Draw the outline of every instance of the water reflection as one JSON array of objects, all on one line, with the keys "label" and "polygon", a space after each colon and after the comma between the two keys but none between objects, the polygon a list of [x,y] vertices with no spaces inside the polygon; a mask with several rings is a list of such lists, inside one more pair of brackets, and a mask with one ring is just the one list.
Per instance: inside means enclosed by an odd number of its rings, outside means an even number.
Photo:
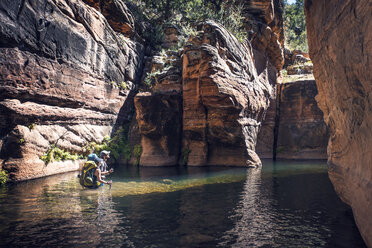
[{"label": "water reflection", "polygon": [[111,190],[106,185],[96,190],[82,189],[77,180],[76,173],[70,173],[27,182],[0,189],[0,247],[21,247],[30,246],[47,247],[62,246],[85,247],[221,247],[360,247],[364,246],[353,222],[349,209],[337,198],[327,177],[325,163],[297,164],[285,163],[274,164],[270,162],[264,164],[263,170],[253,170],[242,168],[190,168],[185,167],[167,168],[146,168],[126,167],[118,168],[113,178],[114,183]]},{"label": "water reflection", "polygon": [[236,220],[234,228],[226,232],[223,238],[228,240],[218,244],[223,247],[229,246],[236,247],[260,247],[264,245],[273,246],[274,244],[275,230],[277,229],[273,220],[274,212],[272,209],[272,198],[267,195],[269,192],[262,191],[261,178],[261,169],[253,169],[247,171],[247,176],[245,181],[243,194],[239,203],[236,209],[236,213],[231,218]]}]

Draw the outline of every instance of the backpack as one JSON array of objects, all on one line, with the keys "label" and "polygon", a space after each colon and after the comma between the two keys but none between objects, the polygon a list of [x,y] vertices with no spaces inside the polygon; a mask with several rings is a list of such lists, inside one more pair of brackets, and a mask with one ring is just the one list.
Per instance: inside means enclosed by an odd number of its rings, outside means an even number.
[{"label": "backpack", "polygon": [[84,187],[95,188],[99,187],[101,183],[96,180],[94,180],[94,174],[97,167],[96,163],[93,161],[87,161],[84,165],[81,170],[80,177],[80,181],[79,179],[80,184]]},{"label": "backpack", "polygon": [[92,153],[88,155],[87,160],[90,161],[97,161],[95,160],[99,159],[98,155],[94,153]]}]

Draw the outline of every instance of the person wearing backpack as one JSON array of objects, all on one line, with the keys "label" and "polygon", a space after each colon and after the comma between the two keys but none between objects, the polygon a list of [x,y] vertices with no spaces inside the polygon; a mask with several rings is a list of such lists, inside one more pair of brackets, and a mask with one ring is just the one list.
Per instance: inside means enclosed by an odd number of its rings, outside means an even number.
[{"label": "person wearing backpack", "polygon": [[85,187],[92,188],[97,188],[106,184],[111,185],[113,181],[104,181],[103,178],[107,175],[112,173],[113,169],[111,168],[108,172],[107,170],[107,166],[106,162],[109,157],[110,153],[110,151],[104,151],[106,150],[100,152],[100,158],[94,153],[88,155],[88,158],[86,163],[83,167],[80,176],[80,184]]},{"label": "person wearing backpack", "polygon": [[102,179],[106,176],[105,175],[111,174],[114,171],[112,167],[108,172],[107,170],[107,166],[106,162],[110,157],[110,151],[108,151],[104,150],[100,152],[99,164],[94,174],[93,181],[94,183],[95,177],[97,181],[104,184],[108,184],[111,185],[113,181],[109,181],[107,182]]}]

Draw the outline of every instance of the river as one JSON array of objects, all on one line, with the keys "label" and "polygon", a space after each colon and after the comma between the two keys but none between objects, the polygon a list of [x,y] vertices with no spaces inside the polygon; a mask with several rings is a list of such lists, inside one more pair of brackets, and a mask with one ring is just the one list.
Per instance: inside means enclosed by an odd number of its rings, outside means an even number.
[{"label": "river", "polygon": [[78,182],[77,172],[63,174],[10,185],[0,188],[0,247],[208,247],[365,247],[361,237],[354,222],[351,209],[338,198],[327,176],[326,161],[264,161],[262,170],[230,167],[167,167],[163,168],[149,167],[138,168],[129,166],[117,165],[112,176],[113,184],[111,189],[106,185],[96,190],[83,189]]}]

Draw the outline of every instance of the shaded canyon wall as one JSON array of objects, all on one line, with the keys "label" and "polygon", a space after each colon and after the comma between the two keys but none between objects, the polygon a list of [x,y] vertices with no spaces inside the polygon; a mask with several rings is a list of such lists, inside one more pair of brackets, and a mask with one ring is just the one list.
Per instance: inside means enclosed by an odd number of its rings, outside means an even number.
[{"label": "shaded canyon wall", "polygon": [[323,114],[319,108],[315,98],[318,93],[315,80],[300,80],[296,81],[283,83],[277,85],[277,99],[271,103],[258,135],[256,151],[260,158],[295,159],[326,159],[327,155],[326,151],[328,142],[329,132],[323,118]]},{"label": "shaded canyon wall", "polygon": [[[133,32],[127,31],[133,28],[132,17],[121,1],[108,1],[99,11],[78,0],[67,1],[63,0],[38,0],[34,1],[6,0],[0,2],[0,117],[1,160],[2,167],[8,171],[12,180],[23,180],[78,169],[78,163],[51,163],[47,165],[38,158],[54,144],[71,152],[81,152],[83,146],[92,141],[99,142],[115,128],[128,118],[131,101],[133,85],[140,79],[143,53],[143,46],[133,38]],[[120,88],[120,82],[125,82],[128,87]],[[109,22],[103,14],[110,15]],[[122,22],[115,22],[117,16]]]},{"label": "shaded canyon wall", "polygon": [[327,1],[323,0],[316,1],[306,0],[305,5],[310,54],[314,65],[314,74],[318,85],[319,93],[317,100],[322,111],[326,122],[330,128],[330,137],[328,145],[328,154],[329,176],[339,196],[352,207],[355,220],[362,235],[368,246],[372,248],[372,149],[372,99],[371,95],[372,87],[371,81],[372,77],[372,2],[367,0],[354,1],[348,0]]}]

